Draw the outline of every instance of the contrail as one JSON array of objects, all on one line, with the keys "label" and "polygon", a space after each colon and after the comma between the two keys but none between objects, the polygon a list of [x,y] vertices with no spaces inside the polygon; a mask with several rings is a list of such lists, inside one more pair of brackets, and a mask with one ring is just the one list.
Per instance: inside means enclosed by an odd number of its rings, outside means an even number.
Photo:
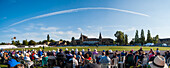
[{"label": "contrail", "polygon": [[107,10],[111,10],[123,12],[134,14],[142,16],[149,17],[149,15],[137,12],[126,10],[119,9],[113,8],[97,7],[91,7],[87,8],[79,8],[66,10],[54,12],[41,15],[29,18],[22,20],[18,22],[14,23],[10,25],[9,26],[9,27],[12,26],[22,23],[26,21],[33,20],[31,19],[36,19],[44,17],[46,17],[54,15],[68,13],[75,12],[83,10],[87,10],[96,9]]}]

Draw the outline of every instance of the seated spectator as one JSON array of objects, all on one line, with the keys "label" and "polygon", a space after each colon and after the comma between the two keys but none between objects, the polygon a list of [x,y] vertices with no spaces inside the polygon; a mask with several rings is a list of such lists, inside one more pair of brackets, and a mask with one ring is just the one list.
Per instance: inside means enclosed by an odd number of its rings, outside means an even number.
[{"label": "seated spectator", "polygon": [[75,54],[78,55],[78,49],[76,47]]},{"label": "seated spectator", "polygon": [[154,60],[150,62],[149,63],[151,68],[168,68],[167,64],[165,62],[165,58],[162,56],[156,56]]},{"label": "seated spectator", "polygon": [[97,49],[94,49],[93,56],[92,56],[94,64],[95,62],[96,64],[97,57],[98,59],[98,54]]},{"label": "seated spectator", "polygon": [[100,63],[104,65],[107,65],[105,66],[100,67],[102,68],[107,68],[105,67],[110,68],[111,60],[109,57],[109,51],[106,51],[106,55],[99,60]]},{"label": "seated spectator", "polygon": [[42,66],[47,65],[48,57],[46,53],[44,53],[44,56],[42,58]]},{"label": "seated spectator", "polygon": [[97,64],[93,63],[92,64],[88,64],[85,66],[83,67],[86,68],[101,68],[101,66]]},{"label": "seated spectator", "polygon": [[76,58],[76,55],[72,55],[74,56],[70,59],[68,60],[73,62],[73,67],[71,68],[77,68],[78,66],[78,62]]},{"label": "seated spectator", "polygon": [[38,56],[41,57],[43,53],[41,49],[38,51]]},{"label": "seated spectator", "polygon": [[90,48],[89,47],[87,54],[90,56],[88,57],[92,57],[92,53]]},{"label": "seated spectator", "polygon": [[4,51],[2,59],[1,58],[2,63],[8,63],[5,61],[8,61],[9,57],[10,57],[6,51]]},{"label": "seated spectator", "polygon": [[59,53],[57,53],[57,65],[61,66],[59,67],[64,67],[64,63],[66,58],[65,57],[63,52],[61,48]]},{"label": "seated spectator", "polygon": [[85,57],[85,60],[83,62],[85,65],[91,63],[93,63],[92,59],[87,52],[84,57]]},{"label": "seated spectator", "polygon": [[99,60],[103,57],[105,56],[105,52],[102,52],[102,55],[99,56]]},{"label": "seated spectator", "polygon": [[82,50],[82,54],[84,57],[85,53],[85,50],[83,48]]},{"label": "seated spectator", "polygon": [[73,55],[72,56],[71,51],[69,51],[69,54],[66,54],[67,61],[69,61],[69,60]]},{"label": "seated spectator", "polygon": [[64,53],[67,54],[69,54],[68,48],[66,48]]},{"label": "seated spectator", "polygon": [[[153,56],[154,58],[155,54],[153,51],[149,56],[149,61],[153,61]],[[151,58],[152,56],[152,60]]]},{"label": "seated spectator", "polygon": [[124,49],[121,53],[121,56],[125,56],[125,51]]},{"label": "seated spectator", "polygon": [[8,62],[10,68],[16,68],[21,67],[21,63],[16,61],[14,58],[14,57],[13,55],[12,60],[11,58]]},{"label": "seated spectator", "polygon": [[26,53],[26,56],[24,58],[25,62],[28,66],[29,68],[34,66],[32,65],[34,64],[33,61],[32,62],[28,53]]},{"label": "seated spectator", "polygon": [[76,59],[78,60],[79,64],[81,64],[84,58],[82,54],[82,52],[78,52],[78,56],[77,54]]},{"label": "seated spectator", "polygon": [[158,47],[156,50],[156,56],[158,52],[159,54],[160,52]]},{"label": "seated spectator", "polygon": [[133,52],[131,50],[128,55],[126,57],[125,64],[126,62],[126,67],[129,68],[129,67],[134,65]]},{"label": "seated spectator", "polygon": [[109,50],[109,58],[112,58],[113,56],[114,55],[112,50]]}]

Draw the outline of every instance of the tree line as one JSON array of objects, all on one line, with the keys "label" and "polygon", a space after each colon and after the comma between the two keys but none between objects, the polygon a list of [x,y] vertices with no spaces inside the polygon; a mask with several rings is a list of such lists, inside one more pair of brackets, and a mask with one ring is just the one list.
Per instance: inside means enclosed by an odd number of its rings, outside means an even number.
[{"label": "tree line", "polygon": [[[117,31],[114,35],[116,38],[113,42],[113,44],[122,45],[130,45],[139,44],[143,45],[147,43],[154,43],[154,44],[158,43],[159,37],[159,35],[157,35],[154,37],[151,36],[150,30],[147,31],[147,36],[145,40],[145,36],[144,31],[142,28],[141,33],[139,37],[138,30],[136,30],[135,37],[136,38],[133,38],[129,43],[128,40],[128,35],[121,31]],[[35,42],[34,40],[26,41],[28,40],[23,40],[21,44],[19,40],[15,41],[13,39],[11,44],[16,45],[30,45],[43,44],[48,42],[52,43],[56,43],[56,41],[52,39],[50,39],[49,33],[47,36],[47,40],[42,40],[44,41]],[[60,39],[61,42],[62,40],[62,43],[67,43],[67,45],[68,45],[72,44],[68,41]],[[0,44],[1,45],[6,45],[8,44],[3,42],[1,43]],[[72,37],[72,40],[76,38]]]}]

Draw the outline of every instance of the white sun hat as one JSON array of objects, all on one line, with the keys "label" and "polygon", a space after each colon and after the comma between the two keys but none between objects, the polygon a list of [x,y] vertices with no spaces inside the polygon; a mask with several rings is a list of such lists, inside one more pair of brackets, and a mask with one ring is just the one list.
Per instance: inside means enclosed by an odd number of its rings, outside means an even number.
[{"label": "white sun hat", "polygon": [[168,68],[167,64],[165,62],[165,58],[162,56],[159,56],[155,57],[155,59],[151,62],[149,62],[149,63],[151,67],[152,68]]},{"label": "white sun hat", "polygon": [[112,50],[109,50],[110,53],[112,53]]},{"label": "white sun hat", "polygon": [[75,51],[78,51],[77,47]]},{"label": "white sun hat", "polygon": [[83,52],[86,50],[82,49]]},{"label": "white sun hat", "polygon": [[74,51],[74,49],[71,50]]},{"label": "white sun hat", "polygon": [[68,50],[68,48],[67,48],[64,50]]}]

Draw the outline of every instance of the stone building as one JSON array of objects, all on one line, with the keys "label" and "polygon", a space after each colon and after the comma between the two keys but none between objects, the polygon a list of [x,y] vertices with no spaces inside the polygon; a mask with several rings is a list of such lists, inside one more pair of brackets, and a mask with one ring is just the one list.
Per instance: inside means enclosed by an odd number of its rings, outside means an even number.
[{"label": "stone building", "polygon": [[170,45],[170,38],[165,38],[163,39],[159,39],[158,43],[164,44],[164,43],[168,45],[169,47]]},{"label": "stone building", "polygon": [[109,38],[102,38],[101,32],[99,35],[99,38],[88,38],[88,36],[86,36],[81,33],[80,38],[78,39],[73,40],[70,42],[74,45],[112,45],[113,43],[113,39]]}]

